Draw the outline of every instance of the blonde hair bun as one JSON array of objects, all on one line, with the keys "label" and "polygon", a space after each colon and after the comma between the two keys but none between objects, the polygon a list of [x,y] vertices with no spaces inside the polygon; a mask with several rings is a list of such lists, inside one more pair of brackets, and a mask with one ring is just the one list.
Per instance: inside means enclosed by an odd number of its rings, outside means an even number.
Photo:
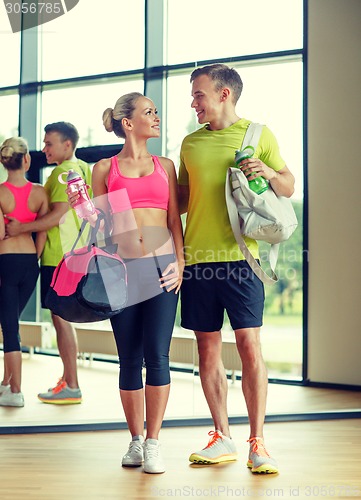
[{"label": "blonde hair bun", "polygon": [[28,154],[28,147],[27,143],[25,139],[21,137],[10,137],[12,138],[6,139],[0,147],[0,161],[7,170],[16,170],[22,168],[22,162],[24,155]]},{"label": "blonde hair bun", "polygon": [[15,152],[15,150],[12,146],[8,145],[4,145],[0,150],[0,160],[7,158],[11,158]]},{"label": "blonde hair bun", "polygon": [[113,132],[113,109],[111,108],[107,108],[103,113],[102,118],[103,120],[103,124],[107,132]]}]

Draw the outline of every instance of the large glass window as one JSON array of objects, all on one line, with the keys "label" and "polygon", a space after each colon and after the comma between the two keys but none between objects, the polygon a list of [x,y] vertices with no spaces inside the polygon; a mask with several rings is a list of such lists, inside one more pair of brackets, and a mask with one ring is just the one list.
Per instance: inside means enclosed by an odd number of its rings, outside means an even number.
[{"label": "large glass window", "polygon": [[1,70],[0,85],[3,87],[19,84],[20,72],[20,33],[12,33],[10,23],[6,15],[3,11],[4,6],[1,6],[0,19],[0,36],[1,58]]},{"label": "large glass window", "polygon": [[0,139],[1,141],[9,137],[18,135],[19,104],[19,97],[17,93],[13,95],[6,95],[0,96],[0,107],[1,111],[0,116]]},{"label": "large glass window", "polygon": [[[40,87],[39,100],[31,99],[32,113],[22,113],[22,131],[36,124],[38,149],[42,149],[43,129],[47,123],[63,120],[74,123],[80,134],[79,147],[96,146],[101,156],[101,145],[123,142],[114,135],[106,132],[102,123],[102,113],[108,107],[113,107],[119,96],[132,91],[143,92],[145,83],[158,96],[164,95],[164,102],[156,102],[162,115],[163,154],[170,157],[178,167],[180,145],[185,136],[200,126],[191,107],[191,85],[189,79],[191,71],[203,61],[215,62],[225,60],[239,71],[244,83],[244,90],[237,107],[238,115],[267,125],[277,137],[283,157],[296,177],[296,192],[293,198],[300,224],[290,241],[282,244],[277,269],[280,279],[276,286],[267,287],[264,326],[262,330],[262,346],[270,377],[300,380],[302,375],[302,257],[303,149],[303,74],[302,50],[303,40],[303,0],[252,0],[224,0],[220,4],[203,0],[132,0],[108,0],[102,3],[95,0],[82,0],[67,13],[39,27],[39,54],[27,54],[27,63],[38,70],[39,84],[26,87],[26,96],[33,98]],[[7,49],[2,54],[3,68],[0,86],[19,84],[20,34],[12,34],[7,18],[0,18],[0,44]],[[0,138],[18,134],[19,98],[0,88]],[[190,375],[192,365],[183,360],[180,365],[182,380],[188,384],[192,377],[194,390],[194,415],[207,414],[204,401],[198,378]],[[160,30],[154,36],[146,33],[162,1],[164,5],[164,33]],[[178,313],[174,335],[191,340],[195,349],[194,333],[181,329]],[[164,63],[164,67],[144,67],[146,47],[152,59]],[[225,317],[224,337],[227,344],[234,343],[234,336]],[[238,403],[230,407],[230,414],[239,412],[239,392],[233,391]],[[43,168],[43,180],[53,167]],[[185,415],[193,415],[192,408],[184,407]],[[158,43],[158,34],[163,40],[163,48]],[[266,256],[266,248],[261,247],[261,255]],[[196,359],[194,350],[190,359]],[[240,370],[231,375],[241,375]],[[68,79],[65,83],[57,80]]]},{"label": "large glass window", "polygon": [[242,0],[227,0],[220,2],[211,2],[207,0],[186,0],[178,1],[168,0],[168,25],[167,64],[177,64],[186,62],[231,57],[235,57],[252,54],[266,53],[301,48],[303,44],[302,16],[302,0],[254,0],[250,1]]},{"label": "large glass window", "polygon": [[41,33],[42,73],[40,78],[44,81],[79,76],[117,72],[144,67],[144,0],[134,0],[130,2],[122,0],[106,0],[106,3],[95,0],[80,1],[71,11],[52,21],[41,26]]},{"label": "large glass window", "polygon": [[42,95],[41,131],[43,131],[45,125],[49,123],[60,121],[67,121],[73,123],[79,131],[80,138],[78,146],[83,147],[104,144],[113,144],[119,141],[116,136],[105,131],[102,120],[102,115],[105,109],[109,107],[114,107],[116,100],[122,95],[128,92],[134,91],[143,92],[144,85],[143,80],[119,81],[105,84],[91,85],[44,91]]}]

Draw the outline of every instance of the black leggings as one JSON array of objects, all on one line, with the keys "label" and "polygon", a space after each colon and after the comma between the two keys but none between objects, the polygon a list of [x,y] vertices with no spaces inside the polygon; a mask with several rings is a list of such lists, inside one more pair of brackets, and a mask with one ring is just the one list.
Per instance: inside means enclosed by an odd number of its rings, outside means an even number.
[{"label": "black leggings", "polygon": [[159,288],[159,276],[169,263],[175,260],[173,256],[160,256],[155,263],[152,258],[137,259],[136,261],[127,262],[129,289],[130,296],[129,305],[118,315],[114,316],[111,321],[117,347],[120,365],[119,388],[123,390],[137,390],[143,388],[142,369],[144,363],[146,368],[146,384],[153,386],[162,386],[170,383],[169,363],[169,350],[174,324],[178,298],[174,291],[168,292]]},{"label": "black leggings", "polygon": [[39,273],[38,259],[36,254],[2,254],[0,257],[0,319],[4,342],[4,352],[20,351],[19,318],[29,299],[36,285]]}]

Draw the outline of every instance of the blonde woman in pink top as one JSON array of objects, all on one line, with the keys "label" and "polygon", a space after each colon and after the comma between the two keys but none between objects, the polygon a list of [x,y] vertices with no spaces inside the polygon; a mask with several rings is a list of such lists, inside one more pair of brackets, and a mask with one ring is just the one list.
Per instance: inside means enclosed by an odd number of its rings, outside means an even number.
[{"label": "blonde woman in pink top", "polygon": [[31,233],[24,233],[14,237],[5,238],[8,217],[15,217],[21,222],[28,222],[48,213],[48,200],[44,189],[41,185],[30,183],[26,178],[26,173],[30,166],[31,160],[26,141],[20,137],[15,137],[6,140],[0,147],[0,161],[8,172],[7,181],[0,185],[0,319],[3,337],[4,359],[4,375],[0,388],[0,406],[24,406],[24,399],[21,389],[21,371],[22,357],[19,330],[19,318],[29,299],[35,287],[39,272],[38,260],[43,250],[46,238],[46,232],[37,233],[35,243]]},{"label": "blonde woman in pink top", "polygon": [[[182,282],[184,263],[182,229],[177,200],[177,184],[174,164],[170,159],[152,155],[147,148],[147,139],[160,137],[160,121],[154,103],[140,93],[134,92],[120,97],[113,108],[107,108],[102,115],[105,129],[126,141],[117,156],[100,160],[93,168],[92,183],[95,205],[106,213],[112,226],[112,241],[118,245],[118,253],[125,260],[128,272],[129,296],[127,306],[122,312],[111,319],[112,326],[118,351],[120,366],[119,387],[122,404],[132,440],[121,462],[123,467],[137,467],[142,465],[146,473],[163,473],[165,468],[158,439],[169,395],[170,385],[169,352],[171,337],[173,330],[179,290]],[[77,197],[69,195],[69,201],[73,205]],[[146,374],[144,387],[142,374],[144,366]],[[144,419],[146,423],[146,433],[144,437]]]}]

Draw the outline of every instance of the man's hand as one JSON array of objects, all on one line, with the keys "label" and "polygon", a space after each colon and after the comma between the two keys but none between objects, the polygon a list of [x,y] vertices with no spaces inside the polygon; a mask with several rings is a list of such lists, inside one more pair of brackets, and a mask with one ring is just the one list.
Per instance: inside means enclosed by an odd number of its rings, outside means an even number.
[{"label": "man's hand", "polygon": [[7,237],[16,236],[17,236],[22,233],[21,228],[21,223],[16,219],[12,217],[8,216],[6,216],[7,218],[10,222],[9,223],[5,225],[6,235]]},{"label": "man's hand", "polygon": [[261,176],[270,181],[277,176],[277,172],[273,169],[269,167],[263,162],[259,159],[255,158],[244,159],[240,164],[240,167],[247,177],[248,181],[250,181],[256,178]]}]

